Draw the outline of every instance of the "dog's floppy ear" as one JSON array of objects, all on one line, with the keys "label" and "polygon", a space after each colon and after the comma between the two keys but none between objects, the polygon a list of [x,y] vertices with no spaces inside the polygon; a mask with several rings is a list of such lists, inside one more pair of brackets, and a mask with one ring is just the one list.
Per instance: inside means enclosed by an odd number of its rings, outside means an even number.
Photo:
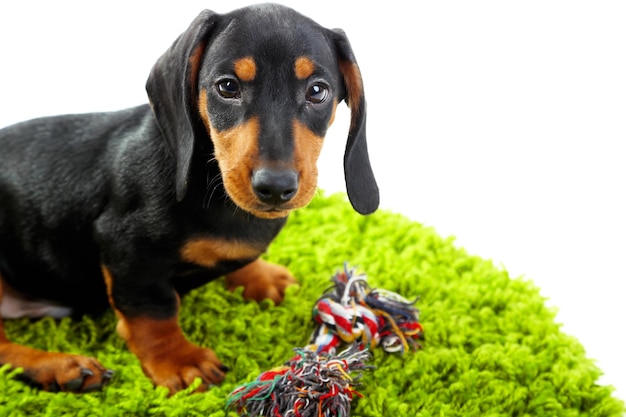
[{"label": "dog's floppy ear", "polygon": [[158,124],[169,146],[176,158],[176,197],[179,202],[186,195],[188,177],[194,145],[194,136],[200,132],[198,120],[199,116],[196,100],[197,94],[197,78],[204,51],[211,31],[220,15],[208,10],[203,10],[194,20],[186,31],[182,33],[167,51],[161,56],[153,67],[146,85],[146,89]]},{"label": "dog's floppy ear", "polygon": [[379,190],[370,164],[366,139],[366,103],[364,94],[363,83],[359,69],[350,44],[344,32],[338,28],[333,31],[334,44],[340,70],[345,88],[345,100],[351,111],[351,121],[344,158],[344,166],[347,194],[354,209],[361,214],[370,214],[378,208],[379,202]]}]

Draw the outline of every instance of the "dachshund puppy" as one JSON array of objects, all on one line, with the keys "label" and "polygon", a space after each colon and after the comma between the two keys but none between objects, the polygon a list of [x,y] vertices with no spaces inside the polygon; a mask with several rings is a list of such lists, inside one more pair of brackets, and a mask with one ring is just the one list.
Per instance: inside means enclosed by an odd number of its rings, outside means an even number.
[{"label": "dachshund puppy", "polygon": [[[342,100],[351,108],[351,119],[344,160],[348,196],[355,210],[365,215],[377,209],[380,196],[369,161],[365,130],[366,110],[362,79],[349,42],[342,30],[328,30],[289,8],[265,3],[224,14],[204,10],[157,61],[149,75],[146,86],[150,104],[115,112],[56,116],[29,121],[0,129],[0,312],[5,318],[94,313],[112,306],[118,318],[118,331],[155,385],[165,386],[173,393],[185,388],[198,376],[203,382],[202,389],[222,381],[227,370],[211,349],[196,346],[186,339],[177,321],[180,297],[190,290],[224,275],[229,290],[243,285],[246,299],[282,301],[285,287],[296,282],[286,268],[258,259],[284,225],[290,211],[306,205],[316,192],[317,162],[325,135]],[[83,392],[99,389],[111,378],[111,373],[94,358],[42,351],[14,344],[7,338],[0,319],[0,363],[23,368],[23,378],[45,390]]]}]

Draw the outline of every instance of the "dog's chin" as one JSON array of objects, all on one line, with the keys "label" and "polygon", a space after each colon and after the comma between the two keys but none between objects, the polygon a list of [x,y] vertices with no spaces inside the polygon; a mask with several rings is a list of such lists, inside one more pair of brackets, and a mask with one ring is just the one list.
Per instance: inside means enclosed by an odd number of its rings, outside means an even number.
[{"label": "dog's chin", "polygon": [[275,219],[284,218],[288,216],[292,209],[281,209],[277,208],[259,209],[258,208],[254,209],[250,209],[242,208],[256,217],[266,219]]},{"label": "dog's chin", "polygon": [[230,198],[236,207],[245,212],[262,219],[278,219],[287,217],[293,209],[298,208],[290,204],[277,205],[275,206],[265,204],[253,197],[247,198],[243,198],[235,194],[228,193]]}]

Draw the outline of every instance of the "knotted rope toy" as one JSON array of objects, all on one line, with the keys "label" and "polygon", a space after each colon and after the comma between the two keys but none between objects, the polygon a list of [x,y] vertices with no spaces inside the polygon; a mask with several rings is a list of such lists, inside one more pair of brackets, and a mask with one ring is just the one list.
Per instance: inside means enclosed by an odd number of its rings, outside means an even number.
[{"label": "knotted rope toy", "polygon": [[[364,371],[375,367],[365,364],[371,357],[369,350],[381,345],[386,352],[404,352],[421,348],[419,340],[423,338],[423,329],[419,321],[419,311],[412,302],[393,292],[369,287],[366,274],[359,274],[345,264],[343,270],[336,273],[332,278],[334,285],[317,301],[313,310],[313,318],[317,325],[306,348],[295,348],[296,355],[282,366],[263,373],[254,381],[240,386],[231,393],[227,402],[227,409],[234,409],[240,416],[259,417],[349,417],[352,398],[362,396],[356,389]],[[337,349],[343,346],[343,350],[337,353]]]}]

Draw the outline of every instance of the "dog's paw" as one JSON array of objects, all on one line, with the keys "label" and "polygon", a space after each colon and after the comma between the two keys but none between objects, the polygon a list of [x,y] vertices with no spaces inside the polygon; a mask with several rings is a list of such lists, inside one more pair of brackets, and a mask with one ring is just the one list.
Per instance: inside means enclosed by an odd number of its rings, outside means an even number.
[{"label": "dog's paw", "polygon": [[120,319],[118,326],[118,333],[125,339],[130,350],[137,356],[144,372],[156,386],[162,386],[169,390],[170,395],[190,387],[196,378],[201,379],[201,385],[195,389],[195,392],[205,391],[209,386],[222,382],[228,369],[219,360],[214,352],[210,349],[200,347],[188,341],[182,332],[176,317],[168,319],[156,319],[145,317],[126,318],[117,310]]},{"label": "dog's paw", "polygon": [[17,379],[44,390],[52,392],[63,391],[67,392],[84,393],[99,390],[105,386],[111,379],[113,375],[113,371],[105,369],[95,358],[77,355],[42,351],[14,344],[4,345],[3,356],[4,360],[16,368],[22,368],[23,372],[17,375]]},{"label": "dog's paw", "polygon": [[144,372],[153,382],[157,386],[162,386],[168,389],[170,396],[191,386],[196,378],[201,379],[201,385],[193,392],[202,392],[207,390],[210,386],[221,383],[225,377],[225,373],[230,369],[222,364],[212,350],[207,348],[201,348],[188,342],[175,349],[161,352],[149,359],[142,361],[142,367]]},{"label": "dog's paw", "polygon": [[228,290],[233,291],[238,287],[244,286],[243,296],[247,299],[259,302],[265,299],[271,299],[275,304],[279,304],[284,298],[286,288],[291,285],[297,284],[296,280],[286,267],[270,263],[260,259],[257,259],[251,263],[231,273],[226,276],[226,286]]}]

